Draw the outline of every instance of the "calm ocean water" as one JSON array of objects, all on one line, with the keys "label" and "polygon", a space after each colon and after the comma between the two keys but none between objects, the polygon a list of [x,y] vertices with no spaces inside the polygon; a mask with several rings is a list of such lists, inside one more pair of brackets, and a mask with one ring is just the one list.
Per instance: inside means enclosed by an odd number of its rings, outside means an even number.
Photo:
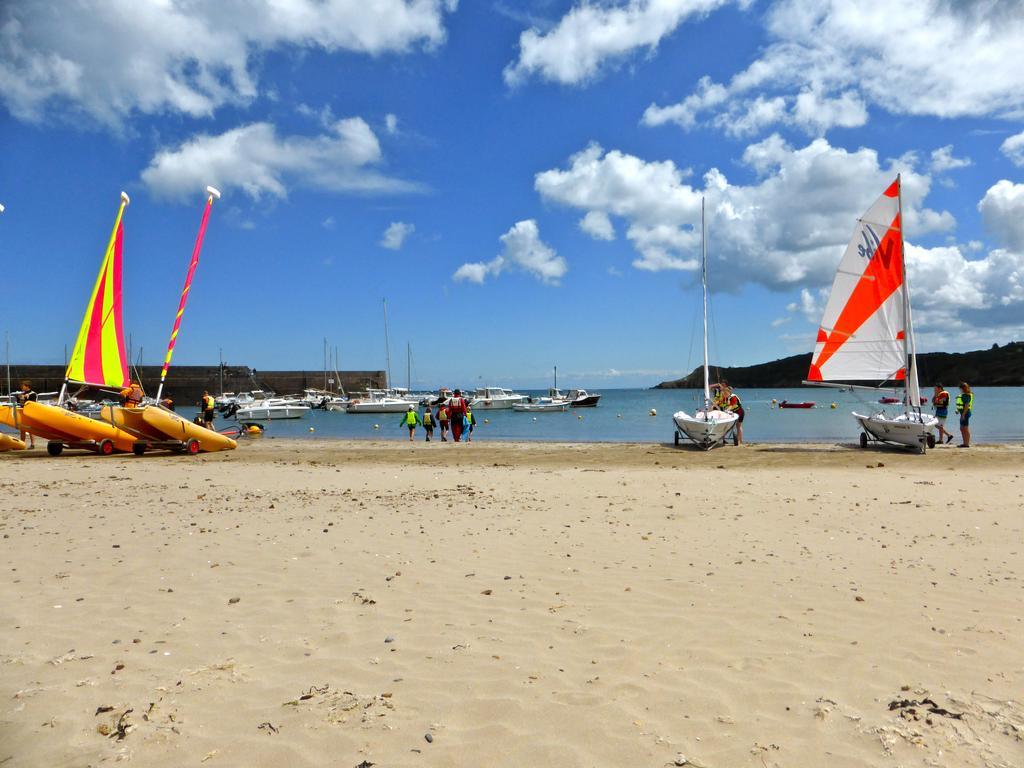
[{"label": "calm ocean water", "polygon": [[[530,414],[508,410],[476,412],[479,422],[474,437],[481,440],[580,442],[639,442],[670,443],[675,429],[671,417],[676,410],[692,410],[702,394],[696,390],[611,389],[605,391],[597,408],[582,408],[575,412]],[[881,405],[867,393],[808,387],[793,389],[760,389],[739,390],[746,412],[743,436],[750,442],[849,442],[857,440],[859,431],[849,412]],[[266,436],[365,439],[404,439],[408,433],[400,426],[401,414],[353,414],[313,411],[305,419],[267,422]],[[976,442],[1024,442],[1024,388],[976,388],[972,433]],[[815,401],[818,407],[808,410],[780,410],[771,407],[771,400]],[[949,423],[955,435],[956,416],[951,415]],[[219,429],[233,422],[218,418]],[[653,407],[658,416],[648,415]],[[538,395],[547,392],[523,392]]]}]

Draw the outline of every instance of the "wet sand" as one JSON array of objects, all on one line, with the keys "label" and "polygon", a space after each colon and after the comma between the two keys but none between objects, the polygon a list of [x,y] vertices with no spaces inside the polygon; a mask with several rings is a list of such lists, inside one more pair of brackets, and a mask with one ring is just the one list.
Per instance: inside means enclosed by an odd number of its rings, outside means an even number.
[{"label": "wet sand", "polygon": [[236,452],[197,457],[0,454],[0,766],[89,766],[125,761],[144,766],[664,766],[1019,766],[1024,764],[1024,514],[1024,448],[1007,446],[936,450],[925,456],[831,446],[756,446],[701,453],[664,446],[295,441],[249,440]]}]

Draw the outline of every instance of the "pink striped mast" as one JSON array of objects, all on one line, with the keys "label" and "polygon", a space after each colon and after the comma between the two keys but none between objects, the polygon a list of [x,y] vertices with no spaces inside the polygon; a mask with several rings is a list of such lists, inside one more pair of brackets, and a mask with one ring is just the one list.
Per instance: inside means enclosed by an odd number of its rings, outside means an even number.
[{"label": "pink striped mast", "polygon": [[214,199],[220,199],[220,191],[209,185],[206,189],[208,195],[201,222],[181,296],[164,362],[157,394],[157,401],[160,402],[164,385],[179,332],[192,281],[197,267],[210,212]]}]

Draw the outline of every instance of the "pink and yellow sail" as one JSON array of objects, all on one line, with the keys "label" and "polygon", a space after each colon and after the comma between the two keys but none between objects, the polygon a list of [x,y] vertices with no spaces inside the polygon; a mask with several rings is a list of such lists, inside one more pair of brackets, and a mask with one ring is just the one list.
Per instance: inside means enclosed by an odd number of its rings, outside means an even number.
[{"label": "pink and yellow sail", "polygon": [[66,372],[66,380],[71,383],[87,384],[108,389],[125,387],[129,383],[127,358],[123,329],[122,304],[122,284],[123,212],[130,201],[128,195],[122,191],[120,205],[106,250]]}]

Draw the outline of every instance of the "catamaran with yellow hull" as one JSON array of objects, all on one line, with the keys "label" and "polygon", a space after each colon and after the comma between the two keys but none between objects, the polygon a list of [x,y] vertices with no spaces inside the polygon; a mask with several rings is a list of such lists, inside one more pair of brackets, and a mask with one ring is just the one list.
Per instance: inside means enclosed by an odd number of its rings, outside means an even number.
[{"label": "catamaran with yellow hull", "polygon": [[[101,409],[100,418],[111,425],[135,436],[136,440],[132,448],[135,454],[140,455],[150,448],[182,450],[190,454],[234,449],[238,445],[233,439],[188,420],[159,405],[149,405],[140,407],[107,406]],[[221,196],[215,187],[207,187],[207,199],[179,303],[163,367],[157,398],[159,404],[177,339],[195,271],[197,267],[213,201]]]},{"label": "catamaran with yellow hull", "polygon": [[[66,372],[60,403],[64,400],[69,384],[118,392],[128,384],[127,358],[123,334],[122,303],[122,286],[123,214],[130,201],[128,195],[122,191],[117,216]],[[3,409],[3,421],[48,441],[47,450],[52,455],[59,455],[66,447],[88,449],[106,455],[117,451],[131,451],[136,437],[110,424],[73,412],[64,407],[29,401],[21,408],[12,407]]]}]

